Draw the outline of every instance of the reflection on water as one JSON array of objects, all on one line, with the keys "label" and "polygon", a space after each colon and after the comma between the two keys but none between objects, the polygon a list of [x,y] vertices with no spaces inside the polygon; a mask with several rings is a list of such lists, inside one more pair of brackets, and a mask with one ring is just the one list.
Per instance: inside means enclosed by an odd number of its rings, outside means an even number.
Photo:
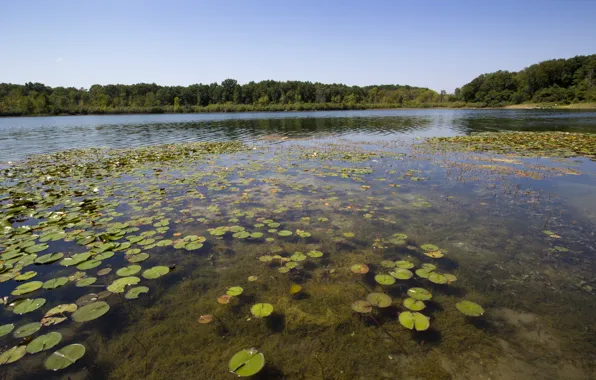
[{"label": "reflection on water", "polygon": [[218,114],[75,116],[57,117],[0,118],[0,161],[18,160],[35,153],[45,153],[68,149],[90,147],[111,147],[115,148],[194,141],[210,141],[237,140],[253,142],[266,135],[277,134],[289,137],[343,137],[357,139],[364,137],[381,139],[391,135],[400,135],[406,137],[447,136],[482,131],[509,130],[552,130],[593,132],[596,128],[596,112],[508,110],[386,110],[262,113]]}]

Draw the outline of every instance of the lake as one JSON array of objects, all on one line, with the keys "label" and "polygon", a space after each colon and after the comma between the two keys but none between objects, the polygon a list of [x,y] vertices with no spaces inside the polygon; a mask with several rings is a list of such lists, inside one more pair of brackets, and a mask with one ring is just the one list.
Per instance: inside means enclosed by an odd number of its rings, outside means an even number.
[{"label": "lake", "polygon": [[[475,136],[479,132],[596,132],[596,112],[516,110],[436,110],[432,109],[281,113],[85,116],[0,118],[0,205],[2,210],[0,244],[0,340],[0,374],[11,379],[232,379],[238,375],[264,379],[594,379],[596,352],[596,162],[584,154],[509,151],[479,144],[456,149],[426,138]],[[523,145],[532,150],[541,143],[530,140]],[[574,135],[553,134],[552,141]]]}]

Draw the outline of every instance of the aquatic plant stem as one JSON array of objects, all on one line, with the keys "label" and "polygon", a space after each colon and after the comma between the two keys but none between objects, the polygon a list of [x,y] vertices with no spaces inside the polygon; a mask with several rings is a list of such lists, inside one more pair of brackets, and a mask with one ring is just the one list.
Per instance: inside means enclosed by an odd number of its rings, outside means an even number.
[{"label": "aquatic plant stem", "polygon": [[225,332],[230,332],[230,331],[227,327],[222,321],[221,319],[214,314],[212,314],[216,320],[220,323],[221,327],[223,328]]},{"label": "aquatic plant stem", "polygon": [[371,292],[365,285],[360,282],[361,281],[356,280],[356,284],[357,283],[362,287],[369,293]]},{"label": "aquatic plant stem", "polygon": [[370,313],[368,314],[375,323],[389,336],[399,345],[403,352],[407,355],[409,354],[407,350],[405,348],[397,339],[397,338],[387,331],[376,319],[372,314],[373,313]]},{"label": "aquatic plant stem", "polygon": [[318,357],[316,353],[315,355],[315,359],[319,364],[321,369],[322,377],[323,380],[326,380],[324,368],[322,363]]}]

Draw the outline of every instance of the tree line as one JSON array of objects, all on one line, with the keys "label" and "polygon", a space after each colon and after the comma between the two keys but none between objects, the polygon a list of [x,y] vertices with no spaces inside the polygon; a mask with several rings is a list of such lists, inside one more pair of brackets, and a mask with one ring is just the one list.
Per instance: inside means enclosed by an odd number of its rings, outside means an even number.
[{"label": "tree line", "polygon": [[560,103],[564,104],[596,101],[596,55],[578,56],[567,59],[554,59],[541,62],[530,66],[518,72],[501,71],[480,75],[467,84],[455,90],[454,96],[457,100],[469,103],[475,103],[479,106],[495,107],[529,102],[542,103]]},{"label": "tree line", "polygon": [[48,87],[41,83],[11,84],[0,83],[0,115],[36,115],[126,113],[200,112],[223,111],[345,109],[407,107],[415,107],[428,106],[448,100],[445,92],[438,93],[427,88],[395,85],[363,86],[349,86],[341,84],[328,84],[294,81],[283,82],[270,80],[240,84],[235,79],[227,79],[220,83],[204,84],[195,84],[188,86],[165,86],[143,83],[131,85],[93,85],[88,89],[69,87]]}]

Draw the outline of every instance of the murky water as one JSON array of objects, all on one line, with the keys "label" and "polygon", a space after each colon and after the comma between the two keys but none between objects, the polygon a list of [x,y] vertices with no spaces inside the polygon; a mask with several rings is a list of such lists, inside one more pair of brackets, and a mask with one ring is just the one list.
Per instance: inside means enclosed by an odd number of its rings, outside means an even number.
[{"label": "murky water", "polygon": [[[1,346],[13,350],[0,356],[0,368],[9,379],[117,379],[232,379],[228,361],[241,349],[254,348],[265,357],[265,365],[254,379],[593,379],[596,354],[596,260],[596,163],[584,158],[531,158],[482,153],[453,153],[424,148],[417,137],[458,134],[487,130],[561,130],[590,131],[596,124],[594,113],[415,110],[411,111],[335,112],[310,114],[182,115],[2,119],[3,160],[17,160],[29,154],[92,146],[129,147],[181,141],[240,140],[249,148],[206,155],[191,146],[183,149],[178,146],[116,151],[84,151],[39,157],[2,171],[0,193],[5,233],[0,239],[1,258],[0,295],[8,297],[0,315]],[[432,297],[415,303],[412,288],[426,289]],[[50,308],[72,304],[76,304],[47,317]],[[407,328],[409,317],[419,318],[417,327]],[[252,368],[247,364],[231,368],[238,372]],[[73,344],[71,352],[52,353]],[[482,307],[465,308],[467,300]],[[62,334],[55,344],[50,332]]]}]

